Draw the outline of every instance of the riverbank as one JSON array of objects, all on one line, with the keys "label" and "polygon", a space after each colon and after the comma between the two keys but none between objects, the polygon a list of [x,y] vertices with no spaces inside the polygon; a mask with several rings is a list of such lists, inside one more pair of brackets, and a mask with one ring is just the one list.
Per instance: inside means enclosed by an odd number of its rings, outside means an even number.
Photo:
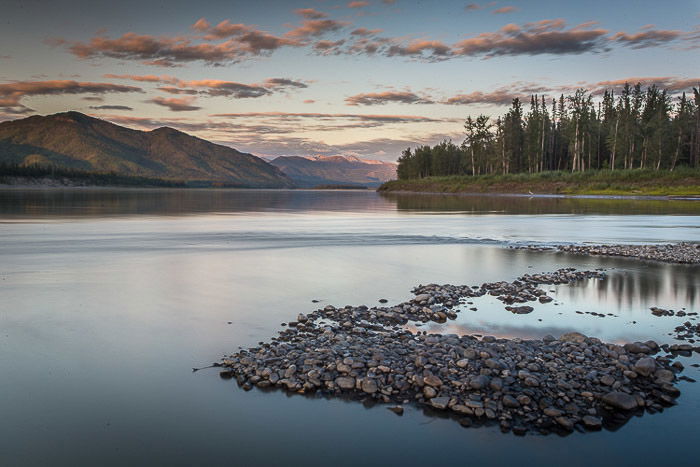
[{"label": "riverbank", "polygon": [[397,180],[386,182],[377,189],[381,192],[461,193],[495,193],[580,195],[637,196],[700,196],[700,170],[681,168],[674,171],[635,170],[597,171],[578,172],[574,173],[561,171],[532,174],[521,174],[433,177],[417,179]]},{"label": "riverbank", "polygon": [[549,247],[535,246],[531,245],[522,247],[511,247],[515,249],[522,249],[538,251],[546,251],[550,250],[581,255],[602,256],[615,256],[680,264],[700,264],[700,243],[684,243],[660,245],[560,245],[553,247]]}]

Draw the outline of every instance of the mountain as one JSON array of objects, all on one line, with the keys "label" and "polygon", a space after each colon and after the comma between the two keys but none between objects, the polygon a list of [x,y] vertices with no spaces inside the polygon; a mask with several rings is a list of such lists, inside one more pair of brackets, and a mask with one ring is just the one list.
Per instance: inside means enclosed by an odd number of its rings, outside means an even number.
[{"label": "mountain", "polygon": [[396,178],[396,164],[392,162],[362,159],[352,156],[315,156],[311,157],[289,156],[280,156],[269,162],[279,168],[300,187],[312,187],[320,185],[361,185],[371,187],[379,186],[384,182]]},{"label": "mountain", "polygon": [[27,165],[35,164],[48,165],[97,172],[113,172],[123,175],[181,180],[192,182],[222,183],[230,186],[272,188],[293,187],[294,183],[276,167],[251,154],[242,153],[232,148],[212,143],[168,127],[164,127],[149,131],[134,130],[76,112],[65,112],[46,116],[36,116],[0,123],[0,163]]}]

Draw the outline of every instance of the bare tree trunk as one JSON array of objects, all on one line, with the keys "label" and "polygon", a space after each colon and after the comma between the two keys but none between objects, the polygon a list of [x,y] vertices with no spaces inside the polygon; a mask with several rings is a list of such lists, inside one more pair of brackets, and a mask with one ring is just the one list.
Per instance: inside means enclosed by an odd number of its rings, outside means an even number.
[{"label": "bare tree trunk", "polygon": [[619,117],[617,117],[616,120],[615,128],[614,137],[613,147],[611,155],[611,162],[610,166],[611,170],[615,170],[615,163],[616,147],[618,131]]}]

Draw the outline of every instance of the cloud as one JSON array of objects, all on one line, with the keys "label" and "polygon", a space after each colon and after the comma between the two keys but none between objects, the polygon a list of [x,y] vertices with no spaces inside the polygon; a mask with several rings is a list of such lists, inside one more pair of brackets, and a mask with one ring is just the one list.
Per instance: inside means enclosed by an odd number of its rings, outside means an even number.
[{"label": "cloud", "polygon": [[372,30],[362,27],[354,30],[350,33],[351,35],[356,36],[370,36],[378,34],[382,32],[384,30],[380,29],[370,29]]},{"label": "cloud", "polygon": [[331,113],[313,113],[303,112],[299,113],[279,112],[247,112],[245,113],[234,113],[212,114],[211,117],[240,118],[260,118],[284,120],[313,119],[325,119],[329,120],[340,119],[348,119],[369,122],[400,123],[433,122],[442,122],[447,120],[413,115],[393,115],[371,114]]},{"label": "cloud", "polygon": [[610,40],[635,49],[654,47],[676,40],[684,35],[683,31],[673,30],[650,30],[648,26],[641,32],[634,34],[629,34],[625,32],[618,32],[609,37]]},{"label": "cloud", "polygon": [[348,22],[332,20],[333,19],[317,19],[315,20],[304,20],[301,25],[285,33],[285,37],[297,39],[306,39],[312,37],[317,37],[328,33],[337,31],[349,24]]},{"label": "cloud", "polygon": [[135,110],[132,107],[120,105],[101,105],[99,106],[91,106],[88,108],[95,110],[122,110],[131,111]]},{"label": "cloud", "polygon": [[386,52],[386,55],[391,57],[396,55],[403,56],[418,56],[426,58],[423,52],[428,52],[427,58],[439,59],[449,57],[452,53],[451,48],[442,42],[434,40],[414,40],[405,45],[391,45]]},{"label": "cloud", "polygon": [[511,103],[513,99],[517,97],[522,99],[525,95],[518,93],[514,93],[508,90],[502,89],[490,92],[475,91],[467,94],[459,94],[447,99],[444,103],[450,105],[463,105],[476,104],[499,105],[507,105]]},{"label": "cloud", "polygon": [[587,84],[586,87],[593,88],[593,92],[602,92],[607,89],[620,90],[627,82],[632,86],[639,83],[645,86],[649,86],[654,85],[660,88],[673,92],[691,91],[693,87],[700,87],[700,76],[695,78],[681,78],[668,76],[666,77],[630,77],[621,79],[602,81],[592,84]]},{"label": "cloud", "polygon": [[158,90],[172,94],[179,94],[194,95],[200,93],[207,94],[211,96],[229,96],[237,98],[244,98],[259,97],[270,94],[276,91],[284,91],[291,89],[308,88],[307,84],[301,81],[287,78],[268,78],[261,84],[247,84],[229,81],[207,79],[201,80],[183,80],[167,75],[160,76],[152,75],[123,75],[109,74],[104,77],[154,83],[169,84],[173,86],[159,86]]},{"label": "cloud", "polygon": [[349,8],[361,8],[365,7],[369,5],[369,2],[367,1],[352,1],[347,4],[348,9]]},{"label": "cloud", "polygon": [[320,40],[313,44],[313,50],[317,53],[321,55],[329,55],[338,54],[342,53],[341,46],[345,44],[345,40],[340,40],[336,41],[326,40]]},{"label": "cloud", "polygon": [[285,78],[269,78],[265,80],[264,85],[269,88],[283,88],[287,87],[298,88],[306,88],[309,86],[305,83]]},{"label": "cloud", "polygon": [[348,105],[381,105],[389,103],[427,104],[435,103],[428,98],[427,98],[408,91],[384,91],[386,92],[368,93],[361,93],[346,98],[345,101]]},{"label": "cloud", "polygon": [[198,88],[202,88],[204,92],[212,96],[228,96],[238,98],[252,98],[264,96],[273,93],[268,89],[261,85],[254,84],[250,85],[242,83],[218,80],[195,80],[193,81],[186,81],[181,84],[189,87]]},{"label": "cloud", "polygon": [[312,104],[316,102],[315,100],[311,99],[307,99],[302,102],[305,104]]},{"label": "cloud", "polygon": [[511,6],[506,6],[493,10],[492,14],[505,14],[513,12],[517,10],[517,7]]},{"label": "cloud", "polygon": [[200,18],[199,20],[194,23],[191,27],[193,29],[197,31],[203,32],[208,30],[211,26],[209,22],[204,18]]},{"label": "cloud", "polygon": [[195,89],[181,88],[170,86],[161,86],[157,88],[160,91],[165,92],[170,94],[183,95],[195,95],[201,92]]},{"label": "cloud", "polygon": [[169,108],[172,111],[178,112],[185,111],[196,111],[202,108],[197,106],[192,105],[194,98],[167,98],[157,97],[147,101],[147,102],[155,104]]},{"label": "cloud", "polygon": [[167,75],[158,76],[154,75],[142,75],[120,74],[106,74],[102,76],[109,79],[115,79],[130,80],[140,82],[163,83],[172,84],[176,84],[181,81],[175,77]]},{"label": "cloud", "polygon": [[[239,35],[253,31],[253,29],[246,25],[241,23],[233,24],[228,20],[223,20],[212,28],[205,19],[206,26],[208,27],[204,28],[204,24],[201,24],[198,30],[202,32],[207,32],[207,35],[203,37],[208,40],[224,39],[230,37]],[[194,27],[203,19],[201,19],[192,27],[198,29]]]},{"label": "cloud", "polygon": [[[214,65],[239,61],[246,57],[263,55],[284,46],[301,46],[298,42],[289,38],[275,36],[266,32],[240,27],[228,23],[224,25],[220,24],[209,30],[205,39],[213,39],[235,31],[236,37],[217,44],[207,43],[194,43],[192,38],[182,36],[166,37],[158,37],[150,35],[140,35],[129,32],[115,39],[100,36],[94,37],[87,42],[70,42],[60,39],[50,41],[55,45],[66,45],[71,53],[80,59],[111,58],[126,60],[137,60],[149,65],[164,66],[176,66],[181,63],[200,61]],[[205,27],[199,20],[196,24]]]},{"label": "cloud", "polygon": [[482,33],[458,42],[454,47],[452,52],[457,55],[466,56],[479,56],[488,57],[514,55],[561,54],[578,54],[586,52],[598,52],[607,50],[602,38],[610,31],[601,28],[591,29],[590,23],[579,25],[569,29],[565,29],[565,20],[557,19],[555,20],[544,20],[526,24],[521,27],[514,24],[507,25],[496,32]]},{"label": "cloud", "polygon": [[299,9],[295,10],[295,13],[307,19],[320,19],[328,17],[325,13],[319,11],[312,8],[305,8],[303,9]]},{"label": "cloud", "polygon": [[66,94],[97,94],[143,92],[140,87],[121,85],[109,83],[81,82],[70,80],[55,80],[51,81],[20,81],[4,84],[0,84],[0,107],[7,111],[13,109],[17,112],[26,112],[26,107],[20,103],[22,99],[29,96],[61,95]]}]

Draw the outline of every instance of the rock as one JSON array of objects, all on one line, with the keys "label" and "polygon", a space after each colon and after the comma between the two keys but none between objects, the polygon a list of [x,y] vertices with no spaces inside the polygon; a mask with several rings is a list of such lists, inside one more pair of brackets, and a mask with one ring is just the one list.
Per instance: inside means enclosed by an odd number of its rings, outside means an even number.
[{"label": "rock", "polygon": [[393,407],[388,407],[388,411],[389,410],[400,416],[403,415],[404,411],[404,408],[401,406],[391,406]]},{"label": "rock", "polygon": [[553,418],[561,416],[564,412],[560,410],[553,407],[548,407],[544,409],[543,413],[548,416]]},{"label": "rock", "polygon": [[437,395],[437,391],[433,388],[429,386],[425,386],[423,389],[423,393],[426,398],[429,399],[434,397]]},{"label": "rock", "polygon": [[370,394],[376,393],[378,391],[378,387],[376,381],[372,379],[368,378],[363,378],[361,381],[361,388],[363,392]]},{"label": "rock", "polygon": [[568,418],[563,416],[555,417],[555,421],[564,429],[568,431],[573,431],[574,425],[572,421]]},{"label": "rock", "polygon": [[430,299],[430,295],[426,294],[420,294],[415,297],[413,301],[418,303],[427,301]]},{"label": "rock", "polygon": [[470,379],[469,384],[471,388],[479,390],[482,389],[486,388],[489,384],[489,377],[484,375],[479,375]]},{"label": "rock", "polygon": [[604,385],[608,386],[612,386],[615,382],[615,380],[612,376],[608,375],[604,375],[600,378],[600,382]]},{"label": "rock", "polygon": [[352,377],[342,377],[342,376],[335,379],[335,384],[342,389],[347,390],[354,389],[355,387],[355,379]]},{"label": "rock", "polygon": [[534,309],[534,308],[530,306],[505,306],[506,310],[510,311],[514,314],[528,314],[535,310]]},{"label": "rock", "polygon": [[435,408],[442,410],[446,409],[450,399],[449,397],[435,397],[430,400],[430,404]]},{"label": "rock", "polygon": [[651,349],[645,345],[639,342],[632,343],[628,343],[623,346],[626,351],[630,353],[638,354],[640,353],[647,354],[651,352]]},{"label": "rock", "polygon": [[675,378],[675,374],[670,370],[664,369],[658,369],[654,374],[655,379],[658,381],[666,382],[668,383],[672,382]]},{"label": "rock", "polygon": [[502,399],[503,406],[509,408],[517,408],[521,405],[519,403],[513,396],[509,395],[505,395]]},{"label": "rock", "polygon": [[471,409],[482,409],[483,407],[483,403],[479,401],[477,401],[469,400],[464,403],[465,406]]},{"label": "rock", "polygon": [[585,427],[591,430],[598,430],[602,428],[602,419],[591,415],[587,415],[582,418],[582,421]]},{"label": "rock", "polygon": [[638,406],[636,398],[634,396],[618,391],[613,391],[602,396],[601,399],[604,403],[614,408],[627,411],[635,409]]},{"label": "rock", "polygon": [[633,369],[635,372],[643,376],[648,376],[653,373],[656,369],[656,362],[653,358],[649,357],[640,358],[634,365]]},{"label": "rock", "polygon": [[387,299],[381,298],[383,299],[379,299],[379,303],[387,303],[388,301]]},{"label": "rock", "polygon": [[560,336],[559,341],[566,342],[582,343],[586,341],[586,336],[580,333],[576,332],[570,332]]},{"label": "rock", "polygon": [[426,384],[433,387],[438,387],[442,386],[443,383],[442,383],[441,379],[434,375],[430,374],[430,375],[424,377],[423,379],[425,384]]},{"label": "rock", "polygon": [[296,373],[297,369],[296,365],[292,364],[286,370],[284,374],[285,378],[289,379],[290,378],[294,377],[294,376]]},{"label": "rock", "polygon": [[457,361],[456,364],[459,368],[466,368],[469,364],[469,360],[467,359],[461,359]]}]

